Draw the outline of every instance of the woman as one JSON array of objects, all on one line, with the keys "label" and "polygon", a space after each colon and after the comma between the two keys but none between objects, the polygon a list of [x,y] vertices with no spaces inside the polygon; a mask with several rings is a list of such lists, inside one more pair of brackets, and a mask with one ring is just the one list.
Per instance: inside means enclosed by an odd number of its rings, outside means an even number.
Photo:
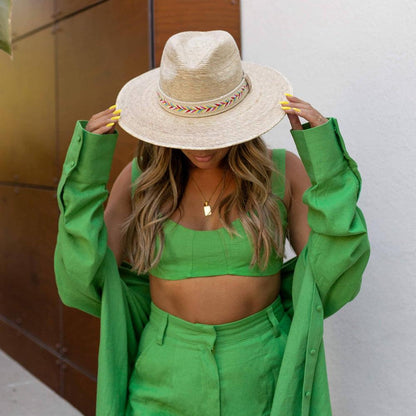
[{"label": "woman", "polygon": [[[322,338],[322,320],[357,295],[369,252],[364,219],[356,205],[361,181],[355,163],[347,154],[335,119],[326,119],[308,103],[291,95],[290,85],[279,72],[256,64],[241,62],[235,42],[226,31],[179,33],[167,40],[160,67],[128,82],[119,93],[117,104],[78,125],[68,155],[58,191],[61,213],[55,261],[58,288],[65,303],[102,317],[97,414],[158,415],[331,415]],[[138,156],[122,170],[113,187],[103,219],[102,208],[115,139],[117,123],[139,140]],[[260,136],[288,114],[300,158],[283,150],[268,151]],[[282,269],[285,236],[298,256]],[[302,127],[299,116],[310,122]],[[146,278],[150,287],[146,297]]]}]

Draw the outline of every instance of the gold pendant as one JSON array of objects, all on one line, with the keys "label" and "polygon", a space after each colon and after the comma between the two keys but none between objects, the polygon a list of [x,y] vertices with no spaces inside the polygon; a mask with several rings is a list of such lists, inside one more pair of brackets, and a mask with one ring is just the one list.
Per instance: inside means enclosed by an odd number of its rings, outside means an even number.
[{"label": "gold pendant", "polygon": [[206,216],[210,216],[212,214],[210,205],[207,203],[209,202],[205,202],[204,205],[204,215]]}]

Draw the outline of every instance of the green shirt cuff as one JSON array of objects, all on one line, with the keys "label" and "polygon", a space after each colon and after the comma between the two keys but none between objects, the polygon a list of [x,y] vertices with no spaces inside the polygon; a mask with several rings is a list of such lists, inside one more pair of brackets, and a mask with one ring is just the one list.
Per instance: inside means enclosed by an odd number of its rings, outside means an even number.
[{"label": "green shirt cuff", "polygon": [[351,164],[356,166],[354,161],[350,158],[345,148],[344,142],[340,133],[336,119],[330,117],[325,124],[315,127],[310,127],[309,123],[302,124],[303,130],[290,130],[300,157],[311,180],[312,185],[333,177]]},{"label": "green shirt cuff", "polygon": [[76,124],[73,136],[69,146],[64,164],[63,171],[64,176],[71,177],[72,180],[84,183],[108,183],[113,157],[118,135],[117,131],[111,134],[94,134],[84,129],[88,121],[83,120],[79,120]]}]

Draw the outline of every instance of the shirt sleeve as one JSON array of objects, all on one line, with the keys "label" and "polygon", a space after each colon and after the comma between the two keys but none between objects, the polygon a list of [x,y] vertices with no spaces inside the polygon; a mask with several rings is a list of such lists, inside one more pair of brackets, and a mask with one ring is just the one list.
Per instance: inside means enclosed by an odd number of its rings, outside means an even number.
[{"label": "shirt sleeve", "polygon": [[[370,249],[365,220],[362,212],[357,205],[361,187],[361,178],[356,163],[348,154],[336,119],[330,117],[325,124],[311,128],[309,123],[303,124],[303,130],[291,130],[299,155],[311,180],[311,187],[304,192],[303,201],[308,207],[308,220],[311,230],[308,242],[299,256],[298,262],[307,264],[311,270],[324,307],[324,317],[330,316],[355,297],[360,290],[363,272],[368,262]],[[303,267],[297,263],[297,267]]]},{"label": "shirt sleeve", "polygon": [[107,185],[118,133],[100,135],[94,134],[85,130],[86,121],[77,121],[75,128],[67,153],[57,191],[57,197],[60,214],[58,225],[58,233],[54,256],[54,269],[59,294],[64,304],[77,308],[96,316],[100,316],[101,294],[105,271],[112,270],[117,272],[117,262],[112,252],[107,245],[107,232],[103,218],[104,209],[103,205],[108,196]]}]

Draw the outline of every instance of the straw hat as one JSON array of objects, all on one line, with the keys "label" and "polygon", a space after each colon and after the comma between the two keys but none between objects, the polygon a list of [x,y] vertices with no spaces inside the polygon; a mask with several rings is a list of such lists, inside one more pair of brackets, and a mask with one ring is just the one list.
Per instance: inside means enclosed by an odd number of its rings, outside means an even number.
[{"label": "straw hat", "polygon": [[278,102],[285,99],[284,93],[292,93],[292,89],[287,79],[273,68],[241,60],[238,48],[234,39],[228,32],[219,30],[205,32],[193,31],[177,33],[169,38],[164,48],[160,66],[132,79],[123,86],[116,99],[116,106],[122,110],[119,124],[126,132],[139,139],[160,146],[185,149],[211,149],[227,147],[250,140],[266,132],[275,126],[286,115]]}]

